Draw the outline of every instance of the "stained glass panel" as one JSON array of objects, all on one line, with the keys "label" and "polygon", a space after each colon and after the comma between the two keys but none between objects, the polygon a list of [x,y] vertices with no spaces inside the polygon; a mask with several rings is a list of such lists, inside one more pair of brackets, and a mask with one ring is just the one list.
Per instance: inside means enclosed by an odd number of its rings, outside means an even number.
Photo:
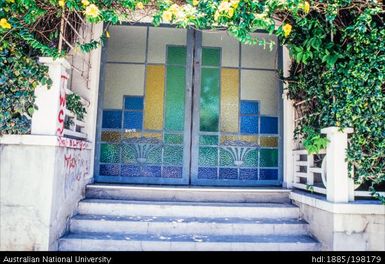
[{"label": "stained glass panel", "polygon": [[103,164],[99,166],[99,173],[100,175],[109,176],[118,176],[119,174],[119,165],[105,164]]},{"label": "stained glass panel", "polygon": [[216,68],[203,68],[201,76],[201,85],[200,108],[200,131],[207,131],[216,132],[218,131],[219,115],[219,99],[220,89],[219,84],[220,74],[220,70]]},{"label": "stained glass panel", "polygon": [[198,178],[201,179],[216,179],[217,177],[217,168],[201,167],[199,167],[198,170]]},{"label": "stained glass panel", "polygon": [[141,96],[127,96],[124,99],[124,103],[126,111],[127,110],[143,110],[143,97]]},{"label": "stained glass panel", "polygon": [[162,130],[163,128],[164,87],[165,70],[164,65],[148,65],[146,68],[147,72],[146,77],[146,94],[145,99],[144,122],[144,128],[148,130]]},{"label": "stained glass panel", "polygon": [[164,148],[164,156],[163,163],[169,165],[182,165],[183,161],[183,147],[177,146],[167,146],[167,144]]},{"label": "stained glass panel", "polygon": [[277,167],[278,165],[278,150],[276,149],[261,149],[260,152],[260,166],[263,167]]},{"label": "stained glass panel", "polygon": [[205,135],[201,135],[199,139],[199,144],[202,145],[217,145],[218,143],[218,136]]},{"label": "stained glass panel", "polygon": [[120,110],[104,110],[103,113],[102,128],[121,128],[122,124],[122,111]]},{"label": "stained glass panel", "polygon": [[238,169],[234,168],[220,168],[219,171],[219,179],[231,179],[233,180],[238,179]]},{"label": "stained glass panel", "polygon": [[137,112],[125,111],[124,114],[124,128],[129,129],[135,129],[142,130],[143,114],[143,112]]},{"label": "stained glass panel", "polygon": [[121,134],[120,132],[104,131],[101,134],[101,140],[105,142],[111,142],[115,143],[116,142],[120,142],[121,138]]},{"label": "stained glass panel", "polygon": [[186,65],[186,61],[187,51],[185,46],[169,46],[167,50],[168,51],[167,58],[167,64],[177,65],[181,65],[185,66]]},{"label": "stained glass panel", "polygon": [[202,65],[205,66],[220,66],[221,50],[220,48],[203,48],[202,51]]},{"label": "stained glass panel", "polygon": [[222,69],[221,74],[221,107],[220,105],[221,111],[221,131],[226,132],[231,132],[238,133],[238,120],[239,114],[238,116],[239,102],[239,69]]},{"label": "stained glass panel", "polygon": [[241,116],[241,133],[250,134],[257,134],[258,132],[258,116]]},{"label": "stained glass panel", "polygon": [[261,116],[261,124],[260,133],[263,134],[278,134],[278,119],[277,117],[273,117]]},{"label": "stained glass panel", "polygon": [[199,165],[206,166],[216,166],[218,162],[218,153],[217,148],[213,147],[200,147],[199,150]]},{"label": "stained glass panel", "polygon": [[104,163],[116,163],[120,162],[120,146],[116,144],[101,144],[101,150],[100,157],[100,161]]},{"label": "stained glass panel", "polygon": [[166,144],[183,144],[183,135],[175,134],[165,134],[165,139],[164,139]]},{"label": "stained glass panel", "polygon": [[166,166],[162,168],[164,169],[163,170],[162,177],[165,178],[182,178],[182,175],[183,171],[182,167],[173,167]]}]

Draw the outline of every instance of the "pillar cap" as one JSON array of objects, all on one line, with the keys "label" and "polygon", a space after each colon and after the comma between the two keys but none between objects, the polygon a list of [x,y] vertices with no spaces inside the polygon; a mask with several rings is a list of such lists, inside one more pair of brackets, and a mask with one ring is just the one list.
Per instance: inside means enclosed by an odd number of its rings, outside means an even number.
[{"label": "pillar cap", "polygon": [[70,69],[71,67],[71,66],[68,61],[64,58],[59,58],[55,59],[52,57],[39,57],[39,62],[47,65],[58,64],[59,64],[66,68],[66,69]]},{"label": "pillar cap", "polygon": [[332,127],[327,127],[322,129],[321,128],[321,133],[324,134],[330,134],[339,133],[337,132],[341,133],[345,133],[349,134],[354,132],[354,129],[352,128],[348,128]]}]

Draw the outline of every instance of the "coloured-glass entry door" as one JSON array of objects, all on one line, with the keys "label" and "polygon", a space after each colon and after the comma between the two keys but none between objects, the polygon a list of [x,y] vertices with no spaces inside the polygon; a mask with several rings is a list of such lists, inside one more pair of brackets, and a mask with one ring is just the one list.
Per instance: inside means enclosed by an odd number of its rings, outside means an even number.
[{"label": "coloured-glass entry door", "polygon": [[[107,54],[101,130],[97,156],[101,159],[96,164],[96,181],[159,184],[179,184],[241,186],[272,185],[280,183],[279,134],[279,108],[277,80],[275,76],[276,62],[275,52],[241,45],[225,33],[199,33],[180,29],[118,26],[113,28]],[[118,35],[119,39],[114,42],[113,35]]]},{"label": "coloured-glass entry door", "polygon": [[189,82],[192,69],[189,65],[188,50],[193,48],[189,44],[191,36],[191,31],[173,28],[157,28],[142,26],[114,26],[110,28],[110,36],[105,53],[102,107],[99,111],[101,127],[97,143],[96,164],[96,181],[103,182],[154,184],[190,184],[190,130],[191,89]]},{"label": "coloured-glass entry door", "polygon": [[275,43],[271,51],[268,47],[242,45],[224,32],[204,32],[197,35],[196,42],[194,72],[200,72],[194,78],[194,87],[200,87],[194,90],[192,141],[191,181],[193,185],[234,186],[281,185],[281,131],[280,118],[281,114],[280,97],[280,85],[277,74],[279,52],[276,38],[260,33],[255,35],[268,41]]}]

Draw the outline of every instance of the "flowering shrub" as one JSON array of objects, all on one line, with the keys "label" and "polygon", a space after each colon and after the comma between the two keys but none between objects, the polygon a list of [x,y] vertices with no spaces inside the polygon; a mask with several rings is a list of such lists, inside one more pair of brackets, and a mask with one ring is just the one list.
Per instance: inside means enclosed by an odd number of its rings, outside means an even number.
[{"label": "flowering shrub", "polygon": [[[288,47],[293,62],[290,75],[287,79],[289,98],[298,101],[308,101],[311,111],[303,118],[295,134],[304,136],[307,147],[313,151],[324,145],[321,137],[318,136],[320,128],[328,126],[353,127],[355,130],[347,154],[350,165],[356,167],[356,181],[370,181],[374,187],[385,181],[385,89],[384,85],[385,67],[385,12],[382,0],[190,0],[184,1],[158,0],[36,0],[3,0],[0,4],[0,52],[2,56],[0,62],[0,131],[8,133],[23,133],[28,130],[23,127],[27,122],[18,121],[32,114],[34,107],[33,89],[38,82],[47,83],[47,70],[36,62],[37,56],[65,56],[65,50],[57,50],[57,43],[60,17],[63,12],[69,13],[74,12],[82,14],[89,23],[105,22],[107,25],[130,19],[133,10],[148,11],[153,18],[154,26],[163,23],[172,23],[179,27],[191,27],[199,29],[224,29],[244,44],[256,44],[272,48],[273,43],[263,39],[258,39],[252,33],[259,29],[277,35],[281,43]],[[101,44],[110,35],[106,29],[102,37],[79,46],[82,51],[87,52]],[[316,142],[307,137],[318,138]]]}]

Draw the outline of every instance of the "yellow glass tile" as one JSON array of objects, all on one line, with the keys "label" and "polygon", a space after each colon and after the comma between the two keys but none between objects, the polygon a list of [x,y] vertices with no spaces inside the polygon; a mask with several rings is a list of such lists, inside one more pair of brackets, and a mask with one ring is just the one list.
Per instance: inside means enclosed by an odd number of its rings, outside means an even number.
[{"label": "yellow glass tile", "polygon": [[261,137],[260,140],[260,145],[263,147],[278,147],[278,138],[276,137]]},{"label": "yellow glass tile", "polygon": [[162,140],[162,134],[160,133],[144,133],[143,136],[147,138],[156,138],[160,140]]},{"label": "yellow glass tile", "polygon": [[239,140],[238,137],[239,136],[231,135],[223,135],[225,136],[221,136],[221,140],[220,138],[221,144],[225,142],[226,141],[235,141]]},{"label": "yellow glass tile", "polygon": [[137,138],[141,137],[141,133],[139,132],[125,132],[122,137],[125,138]]},{"label": "yellow glass tile", "polygon": [[165,69],[164,65],[148,65],[146,69],[146,86],[145,97],[144,120],[144,128],[148,130],[163,130],[163,119],[164,83]]},{"label": "yellow glass tile", "polygon": [[240,136],[240,140],[243,141],[249,142],[252,143],[258,143],[258,137],[256,136]]},{"label": "yellow glass tile", "polygon": [[121,134],[120,132],[104,131],[103,131],[101,135],[101,140],[105,142],[119,142],[120,140]]},{"label": "yellow glass tile", "polygon": [[239,132],[238,112],[239,112],[239,69],[229,69],[225,68],[221,70],[221,131],[226,132],[232,132],[236,133]]}]

